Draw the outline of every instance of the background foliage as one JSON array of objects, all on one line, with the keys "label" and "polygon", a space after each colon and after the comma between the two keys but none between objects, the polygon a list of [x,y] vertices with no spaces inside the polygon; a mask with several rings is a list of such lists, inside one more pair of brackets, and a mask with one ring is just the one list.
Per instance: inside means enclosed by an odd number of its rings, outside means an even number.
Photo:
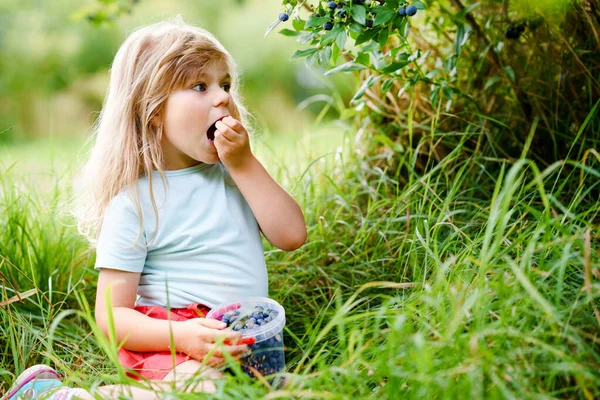
[{"label": "background foliage", "polygon": [[[0,143],[15,142],[53,135],[59,137],[84,138],[101,107],[108,81],[108,69],[116,51],[128,32],[138,26],[182,14],[184,20],[201,25],[213,32],[224,44],[241,67],[245,95],[248,106],[259,120],[261,129],[277,133],[303,130],[309,126],[321,110],[317,105],[310,105],[304,110],[296,110],[296,105],[309,96],[329,91],[334,83],[344,97],[351,96],[353,82],[347,77],[324,79],[322,73],[309,71],[300,61],[290,62],[289,46],[293,49],[296,45],[288,43],[284,46],[285,38],[276,36],[263,39],[264,27],[270,23],[269,10],[276,14],[278,7],[277,3],[264,4],[260,0],[248,1],[240,6],[237,1],[229,0],[220,3],[188,0],[169,1],[145,0],[113,21],[102,19],[90,21],[86,16],[96,8],[93,2],[74,0],[59,0],[51,2],[40,0],[5,0],[0,3],[0,133]],[[132,5],[132,2],[108,2],[99,3],[102,8],[120,3]]]},{"label": "background foliage", "polygon": [[[305,246],[293,254],[266,247],[272,296],[287,309],[286,356],[289,386],[280,390],[235,374],[218,383],[220,392],[212,398],[445,398],[592,399],[600,397],[600,153],[599,83],[600,13],[597,0],[486,0],[468,3],[460,0],[412,2],[419,10],[413,18],[399,16],[400,0],[337,1],[333,10],[326,2],[286,0],[269,3],[245,1],[225,9],[220,3],[194,1],[185,4],[220,16],[205,22],[225,38],[245,36],[227,26],[234,17],[263,33],[273,27],[266,41],[278,40],[282,59],[300,60],[337,81],[325,92],[300,92],[298,99],[322,116],[333,116],[344,137],[317,154],[310,150],[297,159],[291,155],[318,142],[319,135],[290,144],[279,140],[256,147],[271,172],[296,196],[305,212],[310,236]],[[0,173],[0,276],[4,298],[0,312],[0,381],[5,389],[17,373],[34,362],[50,362],[65,373],[68,383],[93,389],[94,385],[128,381],[114,360],[115,348],[96,333],[89,304],[96,288],[92,254],[76,233],[62,205],[71,188],[61,177],[50,173],[41,192],[39,181],[29,184],[5,167]],[[92,33],[129,19],[152,1],[97,0],[74,11]],[[11,157],[22,160],[40,153],[33,145],[11,145]],[[261,84],[260,68],[248,77],[246,88]],[[282,11],[289,19],[276,24]],[[66,145],[59,156],[68,158]]]}]

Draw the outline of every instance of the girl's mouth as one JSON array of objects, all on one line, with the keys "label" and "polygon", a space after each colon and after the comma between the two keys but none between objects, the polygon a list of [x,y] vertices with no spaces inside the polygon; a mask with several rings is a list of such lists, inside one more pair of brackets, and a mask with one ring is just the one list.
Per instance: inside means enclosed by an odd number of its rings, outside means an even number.
[{"label": "girl's mouth", "polygon": [[209,141],[213,142],[215,138],[215,133],[217,128],[216,127],[216,123],[226,117],[224,116],[223,116],[213,123],[209,128],[207,132],[207,136],[209,140]]},{"label": "girl's mouth", "polygon": [[207,132],[207,136],[208,138],[211,142],[214,141],[215,137],[214,135],[216,131],[216,122],[209,127],[209,128]]}]

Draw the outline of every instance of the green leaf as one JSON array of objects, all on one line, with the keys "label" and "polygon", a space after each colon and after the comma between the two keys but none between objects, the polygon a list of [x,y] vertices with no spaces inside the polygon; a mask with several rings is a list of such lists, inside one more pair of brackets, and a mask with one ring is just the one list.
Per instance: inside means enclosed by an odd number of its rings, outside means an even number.
[{"label": "green leaf", "polygon": [[437,87],[431,93],[429,97],[432,104],[432,105],[436,106],[438,102],[440,89],[441,88]]},{"label": "green leaf", "polygon": [[316,51],[314,53],[309,55],[305,60],[306,65],[310,68],[311,67],[313,66],[316,58],[318,54],[317,51],[317,49],[313,49]]},{"label": "green leaf", "polygon": [[336,42],[335,42],[340,51],[343,50],[347,39],[347,36],[345,30],[342,28],[338,34],[336,38]]},{"label": "green leaf", "polygon": [[340,54],[340,49],[336,43],[335,42],[332,46],[332,54],[331,59],[334,64],[336,64]]},{"label": "green leaf", "polygon": [[314,39],[316,36],[315,32],[312,32],[312,31],[298,38],[297,41],[301,43],[302,44],[304,44]]},{"label": "green leaf", "polygon": [[343,34],[343,27],[338,25],[334,29],[329,31],[324,35],[322,37],[321,42],[323,45],[327,45],[332,43],[336,40],[339,33],[342,32]]},{"label": "green leaf", "polygon": [[302,50],[298,50],[292,55],[291,59],[299,58],[308,56],[313,54],[317,52],[319,50],[315,48],[310,48],[308,49]]},{"label": "green leaf", "polygon": [[403,61],[399,62],[395,62],[389,65],[380,71],[384,74],[390,74],[395,72],[403,68],[407,65],[410,64],[410,61]]},{"label": "green leaf", "polygon": [[459,55],[463,42],[464,44],[465,29],[464,25],[460,24],[457,28],[455,40],[455,53]]},{"label": "green leaf", "polygon": [[363,32],[364,30],[363,26],[355,22],[354,22],[349,25],[349,31],[352,32],[359,34]]},{"label": "green leaf", "polygon": [[444,95],[447,99],[452,100],[453,98],[453,94],[452,89],[448,86],[443,86],[442,89],[442,91]]},{"label": "green leaf", "polygon": [[404,23],[404,26],[408,25],[408,18],[395,18],[392,22],[392,29],[402,32],[404,30],[403,25]]},{"label": "green leaf", "polygon": [[427,8],[425,4],[423,2],[419,1],[414,1],[410,4],[413,5],[419,10],[426,10]]},{"label": "green leaf", "polygon": [[460,12],[455,16],[461,19],[463,18],[474,9],[480,6],[481,4],[478,2],[465,7],[461,12]]},{"label": "green leaf", "polygon": [[408,18],[400,18],[396,20],[398,21],[398,20],[402,21],[402,23],[398,30],[404,38],[408,37],[410,25],[408,22]]},{"label": "green leaf", "polygon": [[402,53],[395,56],[395,59],[399,61],[405,61],[410,59],[411,57],[411,55],[409,53],[405,52]]},{"label": "green leaf", "polygon": [[379,7],[374,7],[370,10],[375,11],[376,15],[374,22],[374,26],[376,26],[384,24],[388,22],[396,15],[396,11],[387,7],[383,6],[377,6]]},{"label": "green leaf", "polygon": [[351,15],[355,21],[362,25],[366,25],[366,10],[364,6],[360,5],[353,5],[351,11],[350,10]]},{"label": "green leaf", "polygon": [[370,64],[370,55],[369,53],[359,52],[355,60],[356,63],[364,65],[368,67]]},{"label": "green leaf", "polygon": [[355,42],[356,47],[357,46],[370,40],[378,34],[380,30],[378,29],[372,29],[365,31],[358,36]]},{"label": "green leaf", "polygon": [[396,78],[390,78],[383,82],[381,89],[382,87],[383,92],[388,92],[391,88],[396,80]]},{"label": "green leaf", "polygon": [[499,81],[500,81],[501,78],[497,76],[495,76],[487,80],[487,81],[484,87],[484,90],[486,90],[490,88],[492,86]]},{"label": "green leaf", "polygon": [[408,55],[406,52],[401,54],[397,56],[398,52],[403,49],[407,47],[406,43],[392,49],[391,54],[392,58],[396,58],[396,55],[400,60],[404,59],[408,59]]},{"label": "green leaf", "polygon": [[338,66],[324,73],[326,74],[323,75],[329,75],[341,72],[347,72],[365,69],[366,67],[362,65],[354,63],[355,62],[348,62],[346,63]]},{"label": "green leaf", "polygon": [[381,48],[383,49],[383,48],[387,42],[390,32],[389,27],[386,26],[386,27],[382,29],[378,37],[378,42]]},{"label": "green leaf", "polygon": [[387,0],[386,2],[387,6],[391,8],[396,9],[399,7],[399,0]]},{"label": "green leaf", "polygon": [[508,66],[505,66],[503,69],[508,78],[514,83],[515,81],[515,73],[512,67]]},{"label": "green leaf", "polygon": [[332,54],[332,50],[331,46],[328,46],[324,48],[319,52],[319,63],[323,65],[328,65]]},{"label": "green leaf", "polygon": [[301,36],[303,32],[299,32],[285,28],[278,32],[281,34],[285,36],[292,37],[297,36]]},{"label": "green leaf", "polygon": [[305,20],[293,18],[292,20],[292,24],[293,28],[297,31],[301,31],[305,29],[306,22]]},{"label": "green leaf", "polygon": [[433,70],[428,72],[425,76],[428,80],[432,80],[437,76],[441,74],[440,70],[439,69],[435,69]]},{"label": "green leaf", "polygon": [[365,81],[363,83],[354,96],[351,100],[350,103],[354,102],[358,100],[365,94],[366,90],[370,88],[373,84],[382,78],[382,76],[372,75],[370,75],[368,79]]},{"label": "green leaf", "polygon": [[330,20],[329,16],[325,16],[323,17],[310,17],[307,22],[305,26],[305,29],[316,27],[322,25]]}]

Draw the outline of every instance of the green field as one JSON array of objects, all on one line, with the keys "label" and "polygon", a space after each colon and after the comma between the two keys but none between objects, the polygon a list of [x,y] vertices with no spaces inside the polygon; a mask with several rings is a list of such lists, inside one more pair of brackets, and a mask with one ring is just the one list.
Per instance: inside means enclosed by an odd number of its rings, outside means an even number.
[{"label": "green field", "polygon": [[[74,178],[86,156],[85,139],[103,105],[111,63],[121,43],[133,28],[178,15],[215,33],[242,68],[242,92],[258,132],[252,136],[252,149],[274,178],[297,199],[305,215],[309,238],[299,250],[285,253],[264,241],[271,296],[286,309],[284,386],[271,386],[268,379],[251,379],[230,359],[230,374],[216,381],[217,394],[158,393],[158,398],[271,399],[581,399],[600,399],[600,0],[491,0],[446,2],[407,0],[266,1],[260,0],[149,0],[31,1],[3,0],[0,5],[0,399],[23,370],[37,363],[48,363],[62,374],[65,384],[93,391],[99,386],[115,384],[144,385],[128,379],[117,359],[117,344],[106,339],[95,324],[93,308],[98,272],[94,270],[95,253],[78,232],[70,208]],[[265,29],[279,19],[283,22],[265,38]],[[400,14],[409,2],[417,15]]]},{"label": "green field", "polygon": [[[280,390],[270,389],[266,383],[232,375],[218,383],[221,392],[214,398],[467,398],[594,398],[600,396],[600,340],[598,336],[600,285],[598,247],[598,169],[572,162],[554,164],[541,172],[525,159],[511,165],[499,161],[492,170],[481,169],[481,159],[459,159],[459,147],[431,171],[402,185],[391,175],[371,166],[375,159],[357,160],[353,134],[339,132],[326,143],[304,137],[306,155],[291,161],[282,150],[258,143],[254,148],[274,175],[281,177],[302,206],[307,219],[309,235],[306,245],[291,254],[266,247],[271,293],[287,310],[288,321],[285,331],[288,386]],[[35,362],[51,363],[65,375],[69,384],[87,387],[127,380],[114,361],[115,349],[97,334],[91,312],[95,286],[94,257],[78,234],[64,206],[70,189],[59,173],[46,170],[52,157],[59,172],[74,155],[67,146],[51,151],[47,144],[3,150],[24,161],[36,183],[30,185],[21,177],[3,167],[0,185],[1,213],[0,258],[3,300],[24,292],[27,298],[0,307],[0,354],[2,391],[10,385],[14,375]]]}]

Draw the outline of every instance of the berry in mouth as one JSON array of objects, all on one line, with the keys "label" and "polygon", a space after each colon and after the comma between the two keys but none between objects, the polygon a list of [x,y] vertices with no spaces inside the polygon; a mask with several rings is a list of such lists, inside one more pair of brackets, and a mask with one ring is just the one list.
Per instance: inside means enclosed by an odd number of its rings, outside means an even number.
[{"label": "berry in mouth", "polygon": [[216,127],[216,123],[223,120],[226,117],[224,116],[220,118],[211,125],[207,131],[207,136],[209,140],[209,141],[213,142],[215,138],[215,133],[217,129]]},{"label": "berry in mouth", "polygon": [[216,126],[216,122],[209,127],[209,128],[207,132],[208,139],[212,142],[215,138]]}]

